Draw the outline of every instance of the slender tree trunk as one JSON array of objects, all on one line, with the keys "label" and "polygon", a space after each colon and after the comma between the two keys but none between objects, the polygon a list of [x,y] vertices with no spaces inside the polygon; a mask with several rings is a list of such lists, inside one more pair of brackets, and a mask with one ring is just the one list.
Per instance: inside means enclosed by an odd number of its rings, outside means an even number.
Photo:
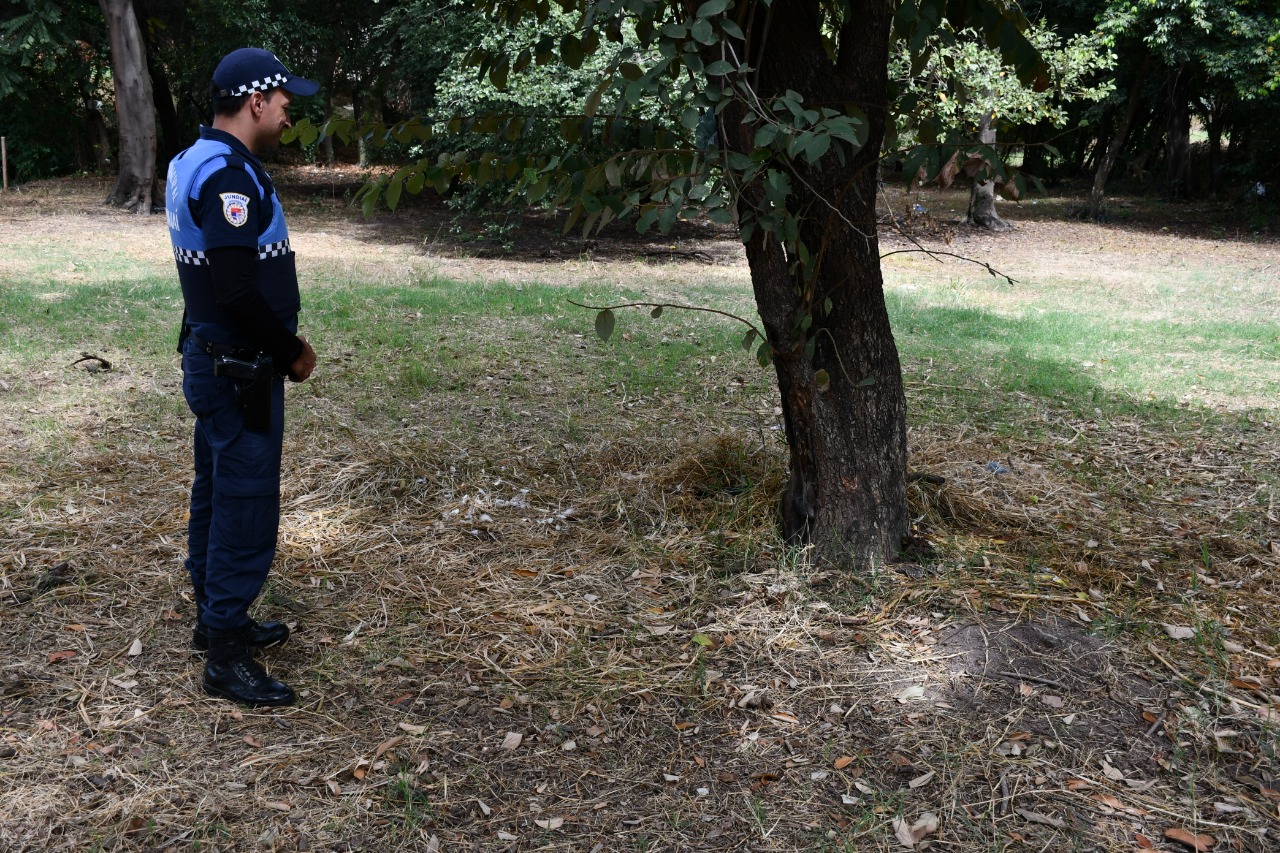
[{"label": "slender tree trunk", "polygon": [[[890,5],[872,0],[861,0],[839,40],[839,60],[833,64],[824,53],[818,0],[793,0],[765,26],[766,5],[755,3],[756,34],[767,30],[767,42],[752,44],[747,61],[758,70],[757,93],[765,101],[790,89],[802,94],[806,104],[853,102],[864,106],[868,117],[867,139],[859,153],[841,163],[833,151],[815,165],[794,164],[790,208],[815,211],[800,223],[800,240],[816,259],[816,272],[807,280],[775,236],[758,229],[745,244],[756,301],[774,358],[790,455],[790,474],[781,509],[782,532],[793,543],[811,545],[814,563],[863,570],[895,557],[907,532],[905,403],[899,359],[884,300],[874,213],[878,156],[883,138]],[[742,153],[750,153],[757,123],[743,124],[740,104],[721,115],[722,145]],[[763,204],[763,191],[749,187],[739,202],[741,212]],[[829,385],[819,386],[819,370],[830,375]]]},{"label": "slender tree trunk", "polygon": [[[1143,62],[1132,83],[1124,111],[1111,134],[1110,142],[1097,161],[1089,203],[1088,214],[1091,219],[1098,219],[1102,216],[1106,184],[1134,120],[1141,102],[1141,95],[1150,67],[1150,54],[1144,56]],[[1101,147],[1102,141],[1101,137],[1098,143]]]},{"label": "slender tree trunk", "polygon": [[1228,100],[1224,97],[1215,101],[1209,113],[1207,127],[1209,146],[1209,192],[1211,196],[1216,198],[1220,190],[1220,173],[1222,168],[1223,152],[1223,130],[1226,123],[1226,118],[1230,108],[1226,104]]},{"label": "slender tree trunk", "polygon": [[[995,200],[995,175],[989,173],[984,178],[980,174],[975,176],[971,192],[967,221],[971,225],[998,232],[1011,230],[1010,225],[997,214]],[[992,124],[993,114],[987,113],[981,120],[979,126],[979,141],[986,145],[993,145],[998,137]]]},{"label": "slender tree trunk", "polygon": [[147,68],[144,45],[131,0],[98,0],[108,25],[117,115],[120,135],[118,173],[117,183],[105,203],[139,213],[151,213],[154,206],[163,205],[163,191],[156,178],[156,122],[151,80]]},{"label": "slender tree trunk", "polygon": [[1190,191],[1190,112],[1188,96],[1188,73],[1184,66],[1176,71],[1169,87],[1166,144],[1165,181],[1167,194],[1174,199],[1188,198]]}]

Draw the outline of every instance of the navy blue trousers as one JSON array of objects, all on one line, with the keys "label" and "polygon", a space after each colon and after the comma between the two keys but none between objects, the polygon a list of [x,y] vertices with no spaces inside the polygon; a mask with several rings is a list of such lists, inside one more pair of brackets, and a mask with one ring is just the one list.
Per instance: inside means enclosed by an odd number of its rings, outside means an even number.
[{"label": "navy blue trousers", "polygon": [[202,600],[202,619],[211,630],[232,630],[248,623],[248,608],[261,592],[276,552],[279,518],[284,396],[283,377],[275,377],[272,389],[272,410],[269,430],[262,432],[248,429],[235,399],[236,381],[213,375],[213,359],[187,342],[183,352],[184,395],[196,419],[194,434],[194,479],[191,495],[186,566],[198,600]]}]

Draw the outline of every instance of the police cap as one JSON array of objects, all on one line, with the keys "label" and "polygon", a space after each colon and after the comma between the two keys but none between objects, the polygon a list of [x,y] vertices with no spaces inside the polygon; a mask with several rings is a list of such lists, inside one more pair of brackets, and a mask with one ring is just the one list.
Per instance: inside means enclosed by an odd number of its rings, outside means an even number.
[{"label": "police cap", "polygon": [[291,74],[277,57],[269,51],[257,48],[242,48],[231,52],[222,59],[213,73],[213,80],[218,89],[217,98],[235,97],[257,91],[266,91],[279,87],[297,96],[311,96],[319,90],[319,83]]}]

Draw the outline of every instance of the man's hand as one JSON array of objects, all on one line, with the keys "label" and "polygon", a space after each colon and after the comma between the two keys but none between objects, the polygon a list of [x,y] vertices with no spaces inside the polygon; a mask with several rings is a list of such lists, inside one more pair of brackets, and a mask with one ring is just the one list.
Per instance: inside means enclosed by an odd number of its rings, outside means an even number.
[{"label": "man's hand", "polygon": [[307,380],[317,364],[316,354],[311,346],[304,337],[298,336],[303,345],[303,351],[290,367],[288,375],[293,382],[299,383]]}]

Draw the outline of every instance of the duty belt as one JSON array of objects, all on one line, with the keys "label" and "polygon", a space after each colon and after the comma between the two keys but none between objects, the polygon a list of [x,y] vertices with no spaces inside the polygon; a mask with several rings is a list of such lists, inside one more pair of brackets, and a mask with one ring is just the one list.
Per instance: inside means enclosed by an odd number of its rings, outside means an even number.
[{"label": "duty belt", "polygon": [[255,351],[247,348],[205,341],[193,332],[188,331],[187,338],[196,348],[215,358],[226,356],[253,362],[259,354]]}]

